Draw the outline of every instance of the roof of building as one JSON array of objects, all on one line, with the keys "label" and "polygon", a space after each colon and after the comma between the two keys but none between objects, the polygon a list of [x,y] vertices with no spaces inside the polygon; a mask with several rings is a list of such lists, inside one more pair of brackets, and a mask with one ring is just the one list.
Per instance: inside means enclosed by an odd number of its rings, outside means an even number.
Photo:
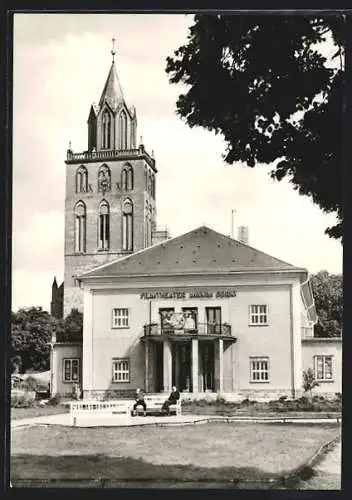
[{"label": "roof of building", "polygon": [[83,274],[78,278],[136,275],[203,273],[251,271],[295,271],[306,271],[269,255],[211,229],[204,225],[187,233],[164,241],[130,255],[100,266]]},{"label": "roof of building", "polygon": [[124,100],[122,89],[120,83],[115,65],[113,61],[110,70],[99,102],[100,110],[106,101],[114,112]]}]

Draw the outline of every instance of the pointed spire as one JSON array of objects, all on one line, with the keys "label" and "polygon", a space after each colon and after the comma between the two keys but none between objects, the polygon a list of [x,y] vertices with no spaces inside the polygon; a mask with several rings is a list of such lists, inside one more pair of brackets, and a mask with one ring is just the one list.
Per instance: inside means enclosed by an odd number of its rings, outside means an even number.
[{"label": "pointed spire", "polygon": [[57,288],[58,287],[57,283],[56,276],[55,276],[53,281],[52,288]]},{"label": "pointed spire", "polygon": [[100,109],[106,101],[111,108],[115,111],[120,103],[124,101],[124,97],[117,73],[114,58],[116,53],[115,48],[115,40],[113,37],[113,48],[111,51],[113,58],[110,70],[99,102]]}]

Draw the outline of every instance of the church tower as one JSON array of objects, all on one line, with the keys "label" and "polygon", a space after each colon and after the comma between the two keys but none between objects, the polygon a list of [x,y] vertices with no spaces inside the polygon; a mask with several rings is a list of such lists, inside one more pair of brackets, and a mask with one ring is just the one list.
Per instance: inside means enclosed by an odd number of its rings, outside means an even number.
[{"label": "church tower", "polygon": [[83,152],[73,152],[70,145],[67,152],[66,165],[65,230],[64,314],[65,318],[73,307],[83,311],[83,293],[75,282],[74,276],[87,270],[144,248],[152,244],[152,233],[157,237],[156,224],[155,189],[157,171],[154,158],[145,150],[142,139],[137,146],[137,117],[135,108],[126,104],[118,76],[115,61],[115,51],[113,46],[112,53],[112,63],[98,105],[93,104],[90,109],[88,120],[88,150]]}]

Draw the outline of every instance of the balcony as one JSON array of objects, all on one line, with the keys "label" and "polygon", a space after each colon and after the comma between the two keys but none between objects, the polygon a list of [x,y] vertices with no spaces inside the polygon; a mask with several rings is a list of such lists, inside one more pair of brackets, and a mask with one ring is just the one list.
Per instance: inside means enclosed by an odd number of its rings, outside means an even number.
[{"label": "balcony", "polygon": [[155,323],[151,323],[143,326],[144,333],[143,338],[152,338],[157,339],[172,338],[175,340],[190,339],[198,337],[202,337],[211,339],[220,338],[235,340],[232,336],[231,325],[226,323],[220,324],[198,323],[193,329],[185,328],[170,327],[169,325],[165,326]]},{"label": "balcony", "polygon": [[131,160],[139,158],[145,159],[150,166],[155,169],[155,159],[150,156],[145,150],[144,146],[140,146],[139,148],[119,150],[112,149],[110,150],[90,151],[86,151],[78,153],[73,153],[72,149],[67,150],[67,157],[66,162],[69,163],[93,162],[97,161],[120,160]]}]

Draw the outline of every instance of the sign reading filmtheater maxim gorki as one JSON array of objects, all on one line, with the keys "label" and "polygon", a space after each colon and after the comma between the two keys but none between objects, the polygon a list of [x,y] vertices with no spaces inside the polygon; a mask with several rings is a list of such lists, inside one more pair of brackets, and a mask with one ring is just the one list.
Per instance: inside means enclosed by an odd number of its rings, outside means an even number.
[{"label": "sign reading filmtheater maxim gorki", "polygon": [[157,299],[177,299],[208,298],[220,298],[218,299],[236,297],[236,291],[233,289],[221,289],[223,290],[205,291],[194,290],[192,291],[154,291],[144,292],[140,294],[140,298],[148,300]]}]

